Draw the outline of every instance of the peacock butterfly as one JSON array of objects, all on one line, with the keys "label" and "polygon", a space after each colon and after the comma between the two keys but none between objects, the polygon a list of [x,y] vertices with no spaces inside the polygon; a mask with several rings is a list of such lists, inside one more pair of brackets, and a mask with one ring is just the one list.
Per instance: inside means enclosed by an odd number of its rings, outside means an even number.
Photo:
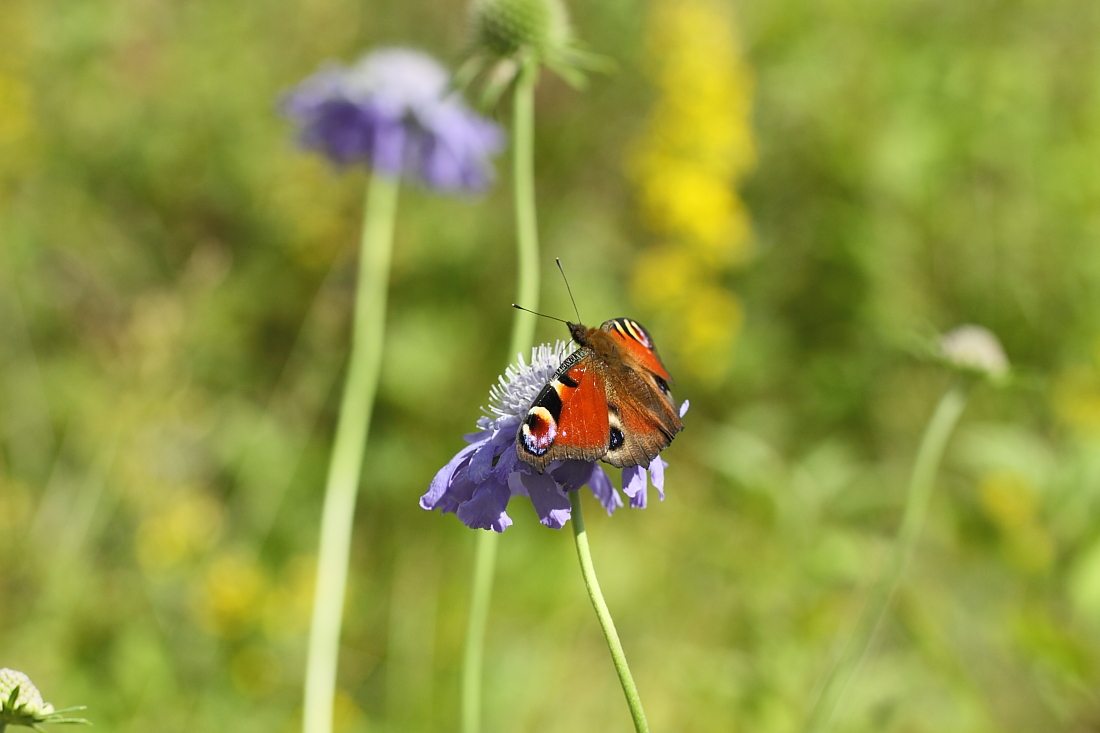
[{"label": "peacock butterfly", "polygon": [[540,391],[519,428],[516,442],[518,458],[541,472],[553,461],[562,459],[603,460],[616,467],[647,466],[684,426],[668,388],[671,379],[658,355],[651,336],[639,323],[628,318],[616,318],[603,323],[598,329],[567,321],[572,338],[580,347],[567,357],[548,384]]}]

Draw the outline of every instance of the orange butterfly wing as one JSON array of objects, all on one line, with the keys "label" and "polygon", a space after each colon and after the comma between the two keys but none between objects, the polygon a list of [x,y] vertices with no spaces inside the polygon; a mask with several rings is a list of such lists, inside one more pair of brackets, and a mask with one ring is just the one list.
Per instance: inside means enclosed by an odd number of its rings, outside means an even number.
[{"label": "orange butterfly wing", "polygon": [[589,329],[579,324],[569,324],[574,339],[582,348],[567,357],[553,378],[539,393],[520,426],[516,442],[517,457],[542,472],[551,461],[564,459],[603,460],[617,467],[648,465],[683,427],[668,386],[671,378],[660,359],[650,336],[640,324],[628,318],[619,318],[605,322],[600,329]]},{"label": "orange butterfly wing", "polygon": [[552,461],[570,458],[595,461],[606,452],[609,438],[608,406],[602,377],[592,359],[591,352],[583,349],[572,354],[537,397],[520,428],[517,441],[517,453],[520,458],[541,471]]}]

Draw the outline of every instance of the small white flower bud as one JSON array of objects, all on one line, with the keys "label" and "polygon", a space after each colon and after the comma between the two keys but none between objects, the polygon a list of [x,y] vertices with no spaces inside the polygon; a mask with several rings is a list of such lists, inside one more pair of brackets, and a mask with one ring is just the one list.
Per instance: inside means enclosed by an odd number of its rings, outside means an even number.
[{"label": "small white flower bud", "polygon": [[987,329],[976,325],[969,324],[956,327],[940,338],[940,355],[950,364],[964,371],[975,372],[994,378],[1005,376],[1009,368],[1009,363],[1001,344],[995,335]]}]

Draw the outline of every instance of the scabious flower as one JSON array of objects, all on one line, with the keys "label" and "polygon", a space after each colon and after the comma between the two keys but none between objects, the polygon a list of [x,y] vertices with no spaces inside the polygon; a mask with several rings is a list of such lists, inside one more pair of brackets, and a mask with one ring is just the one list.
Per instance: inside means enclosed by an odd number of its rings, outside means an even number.
[{"label": "scabious flower", "polygon": [[[546,344],[533,348],[530,364],[525,364],[521,354],[518,365],[509,366],[490,391],[489,406],[477,423],[478,431],[464,436],[469,444],[461,450],[438,472],[420,501],[421,508],[455,513],[468,527],[502,532],[513,523],[505,509],[513,496],[529,496],[543,526],[561,529],[570,516],[570,503],[566,493],[587,485],[610,515],[624,503],[600,463],[573,459],[551,462],[542,475],[517,457],[515,442],[519,427],[539,392],[554,375],[574,345],[559,341],[553,346]],[[646,467],[636,466],[623,469],[623,490],[633,508],[644,508],[647,504],[648,485],[651,481],[662,500],[665,462],[658,456]],[[682,416],[687,408],[686,400],[680,411]]]},{"label": "scabious flower", "polygon": [[41,730],[39,723],[88,723],[84,720],[65,717],[64,713],[82,708],[68,708],[64,710],[55,710],[52,704],[43,701],[41,694],[27,675],[19,671],[3,668],[0,672],[0,729],[7,725],[19,725]]},{"label": "scabious flower", "polygon": [[474,0],[471,5],[471,41],[466,60],[456,76],[459,85],[465,87],[482,72],[486,72],[487,82],[482,97],[482,105],[491,105],[526,64],[545,65],[575,87],[583,87],[585,83],[584,70],[607,70],[610,66],[609,60],[583,49],[574,37],[563,0]]},{"label": "scabious flower", "polygon": [[444,191],[482,191],[492,182],[493,172],[489,159],[503,147],[503,132],[497,124],[473,112],[452,88],[448,71],[428,55],[414,50],[394,48],[370,52],[349,68],[331,65],[308,77],[283,98],[282,111],[299,125],[302,146],[320,151],[339,164],[363,163],[386,175],[415,177],[434,189]]},{"label": "scabious flower", "polygon": [[953,329],[942,336],[939,343],[940,357],[950,365],[962,371],[997,380],[1004,378],[1009,371],[1009,363],[1001,343],[993,333],[984,327],[966,323]]}]

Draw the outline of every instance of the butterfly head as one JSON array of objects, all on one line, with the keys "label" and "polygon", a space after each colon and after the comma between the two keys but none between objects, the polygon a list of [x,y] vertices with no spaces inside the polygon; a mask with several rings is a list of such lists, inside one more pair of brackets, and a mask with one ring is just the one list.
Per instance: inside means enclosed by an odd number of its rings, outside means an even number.
[{"label": "butterfly head", "polygon": [[590,347],[590,332],[594,329],[590,329],[586,326],[580,323],[566,322],[573,340],[578,346],[585,347]]}]

